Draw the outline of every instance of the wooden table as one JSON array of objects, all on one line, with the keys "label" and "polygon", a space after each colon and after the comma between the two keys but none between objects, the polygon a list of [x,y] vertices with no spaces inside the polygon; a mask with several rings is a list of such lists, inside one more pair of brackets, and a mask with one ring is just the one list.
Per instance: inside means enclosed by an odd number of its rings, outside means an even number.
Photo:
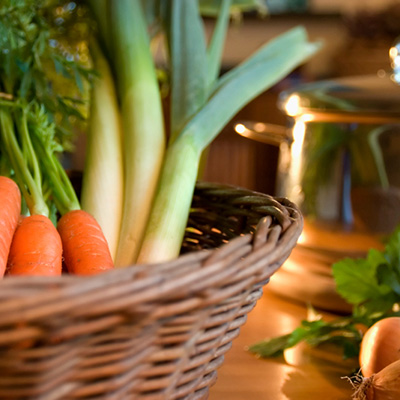
[{"label": "wooden table", "polygon": [[[352,387],[346,378],[357,366],[356,360],[344,360],[337,348],[326,348],[312,349],[308,346],[300,345],[293,349],[285,351],[285,355],[277,359],[259,359],[245,351],[245,347],[268,337],[272,337],[290,332],[297,327],[301,320],[306,318],[307,309],[304,305],[289,301],[269,291],[267,285],[264,290],[264,294],[248,317],[248,321],[242,328],[239,337],[234,340],[232,349],[228,352],[224,363],[218,372],[218,379],[215,385],[211,388],[209,400],[324,400],[347,400],[351,399]],[[323,314],[328,318],[329,314]]]}]

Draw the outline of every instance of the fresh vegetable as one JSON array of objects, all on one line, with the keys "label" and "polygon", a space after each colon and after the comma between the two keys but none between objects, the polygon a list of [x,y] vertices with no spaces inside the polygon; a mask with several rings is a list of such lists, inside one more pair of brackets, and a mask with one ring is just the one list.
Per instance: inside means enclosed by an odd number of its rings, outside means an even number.
[{"label": "fresh vegetable", "polygon": [[[90,2],[92,10],[98,21],[98,39],[105,51],[115,78],[122,118],[124,162],[124,202],[121,228],[116,259],[116,266],[165,261],[178,256],[186,225],[202,154],[228,121],[248,102],[282,78],[318,50],[320,43],[310,43],[303,28],[296,28],[267,44],[246,61],[223,76],[219,77],[221,57],[232,4],[229,0],[220,1],[217,23],[209,44],[205,39],[205,32],[199,8],[204,2],[175,0],[161,3],[122,0],[117,2],[110,1]],[[148,32],[152,32],[155,25],[161,27],[168,55],[166,61],[170,79],[169,114],[163,113],[155,60],[150,51],[151,38]],[[147,20],[153,22],[149,30]],[[163,126],[169,120],[169,126]]]},{"label": "fresh vegetable", "polygon": [[[193,85],[192,79],[202,90],[197,97],[188,90],[178,90],[185,99],[197,103],[191,108],[192,116],[184,110],[176,124],[179,133],[172,134],[168,145],[161,175],[138,261],[142,263],[159,262],[177,257],[183,237],[197,175],[201,154],[231,118],[249,101],[281,79],[294,68],[308,58],[318,49],[319,45],[309,43],[302,27],[290,31],[264,46],[254,55],[237,67],[227,73],[210,85],[214,78],[208,76],[216,71],[208,64],[198,63],[196,70],[187,71],[188,81],[178,78],[170,83],[184,88],[189,84]],[[180,41],[181,36],[192,38],[179,43],[169,43],[169,49],[179,48],[178,55],[170,54],[172,65],[174,67],[174,58],[178,56],[178,61],[185,65],[185,57],[193,57],[193,54],[199,54],[206,58],[207,52],[201,39],[203,32],[198,26],[200,22],[194,8],[188,5],[184,6],[179,2],[173,2],[171,16],[167,22],[172,30],[180,29],[181,35],[170,35],[172,41]],[[177,9],[183,6],[182,15]],[[220,35],[222,31],[215,31]],[[179,15],[181,20],[176,19]]]},{"label": "fresh vegetable", "polygon": [[79,89],[83,79],[88,79],[91,74],[90,70],[74,60],[75,53],[71,52],[73,45],[65,43],[65,37],[61,37],[64,26],[60,26],[60,21],[66,24],[73,12],[67,7],[56,8],[61,4],[50,0],[19,0],[3,0],[0,6],[0,88],[2,94],[0,101],[0,134],[1,162],[8,167],[8,173],[18,184],[31,214],[49,215],[55,223],[55,213],[57,209],[62,213],[70,209],[79,208],[79,203],[59,158],[61,152],[71,147],[72,129],[71,121],[83,118],[81,111],[83,96]]},{"label": "fresh vegetable", "polygon": [[[42,174],[40,170],[38,157],[33,150],[32,141],[27,129],[28,123],[28,112],[22,112],[18,125],[14,124],[13,113],[6,108],[0,105],[0,138],[2,147],[6,160],[12,168],[15,179],[19,186],[31,214],[49,215],[49,208],[44,197]],[[19,135],[20,131],[23,134]]]},{"label": "fresh vegetable", "polygon": [[[59,36],[60,29],[59,22],[67,21],[70,15],[70,6],[53,8],[61,4],[45,0],[37,1],[27,0],[19,1],[5,0],[0,7],[0,31],[1,35],[0,48],[0,86],[4,93],[0,102],[0,141],[2,165],[8,166],[8,172],[18,184],[30,215],[23,219],[16,231],[11,246],[7,270],[9,274],[35,274],[52,275],[61,273],[61,257],[62,249],[60,236],[55,227],[59,215],[69,215],[72,211],[81,209],[74,189],[59,159],[60,153],[68,148],[72,128],[71,119],[84,119],[80,112],[84,94],[83,79],[89,79],[92,71],[74,60],[76,53],[70,52],[69,43]],[[81,238],[81,244],[98,240],[99,234],[96,230],[93,238]],[[79,251],[82,246],[76,246],[75,254]]]},{"label": "fresh vegetable", "polygon": [[364,377],[368,377],[379,372],[388,365],[400,359],[400,317],[388,317],[380,320],[367,330],[362,340],[360,349],[359,362],[362,373]]},{"label": "fresh vegetable", "polygon": [[[155,66],[153,62],[145,18],[139,1],[122,0],[117,2],[101,1],[90,1],[91,8],[97,20],[99,28],[98,39],[107,54],[110,65],[116,76],[115,83],[120,108],[123,146],[121,156],[123,160],[123,196],[118,192],[114,201],[123,202],[122,214],[114,216],[119,228],[118,243],[115,260],[117,266],[131,265],[136,259],[149,215],[165,149],[165,138],[161,99]],[[92,208],[84,207],[88,210],[104,208],[104,203],[99,195],[97,199],[92,197]],[[112,163],[116,156],[106,149],[105,160]],[[114,135],[118,130],[107,131],[107,135]],[[84,181],[83,190],[91,193]],[[104,101],[99,107],[105,107]],[[91,171],[99,169],[94,166]],[[100,178],[100,173],[96,173]]]},{"label": "fresh vegetable", "polygon": [[16,229],[12,242],[7,267],[7,274],[12,275],[25,275],[54,276],[61,275],[62,271],[62,245],[60,237],[55,227],[49,218],[43,215],[32,215],[23,219]]},{"label": "fresh vegetable", "polygon": [[355,385],[356,389],[352,397],[353,400],[396,400],[400,398],[400,360],[397,360],[378,372],[366,378],[362,378],[359,383]]},{"label": "fresh vegetable", "polygon": [[75,210],[67,213],[61,217],[58,223],[57,228],[62,240],[63,256],[67,270],[71,273],[79,275],[94,275],[112,269],[114,266],[108,245],[100,227],[94,217],[82,210]]},{"label": "fresh vegetable", "polygon": [[351,315],[337,318],[330,321],[326,321],[320,317],[309,321],[302,321],[301,325],[292,332],[279,337],[264,340],[249,347],[250,351],[262,357],[268,357],[280,354],[286,349],[294,346],[303,341],[313,346],[328,342],[334,343],[342,348],[344,357],[357,357],[360,351],[360,347],[364,332],[379,320],[390,317],[400,317],[400,226],[388,237],[383,250],[370,249],[366,257],[358,259],[347,258],[338,262],[333,265],[333,273],[336,284],[336,290],[353,308]]},{"label": "fresh vegetable", "polygon": [[88,123],[87,140],[87,148],[81,194],[81,202],[82,208],[93,216],[102,228],[114,260],[115,260],[121,224],[124,186],[124,180],[120,112],[118,106],[118,102],[111,72],[107,61],[97,43],[93,43],[91,47],[92,58],[98,75],[94,80],[91,94],[90,115]]},{"label": "fresh vegetable", "polygon": [[[31,215],[23,219],[16,229],[14,233],[10,248],[7,265],[7,275],[61,275],[62,253],[61,241],[58,233],[49,217],[49,209],[46,203],[42,188],[42,177],[37,156],[33,149],[32,141],[28,131],[28,121],[27,116],[24,112],[17,128],[21,134],[21,144],[19,144],[15,136],[15,127],[10,113],[0,106],[0,136],[9,161],[13,168]],[[22,203],[19,199],[18,206]]]},{"label": "fresh vegetable", "polygon": [[14,181],[7,177],[0,176],[0,197],[1,201],[0,214],[0,278],[4,275],[6,268],[8,257],[13,236],[19,220],[21,209],[21,195],[18,187]]},{"label": "fresh vegetable", "polygon": [[165,141],[164,124],[161,99],[155,66],[153,61],[145,19],[142,9],[140,0],[122,0],[115,2],[110,2],[111,29],[113,40],[113,53],[115,57],[115,69],[117,73],[117,84],[121,106],[123,133],[125,170],[124,203],[120,238],[116,261],[117,265],[127,266],[135,262],[140,248],[153,202],[154,195],[159,177],[165,150]]},{"label": "fresh vegetable", "polygon": [[[88,54],[77,53],[67,32],[75,32],[71,15],[86,18],[88,8],[98,20],[97,38],[79,42],[79,32],[89,33],[92,25],[86,20],[77,25],[78,49],[91,47],[92,60],[98,71],[91,94],[87,160],[84,173],[82,202],[85,209],[97,218],[111,247],[111,255],[119,266],[164,261],[178,256],[186,225],[202,154],[224,126],[245,104],[274,84],[316,52],[321,44],[308,42],[305,30],[300,27],[291,30],[262,47],[250,58],[224,75],[219,76],[224,39],[232,10],[261,2],[254,0],[224,0],[217,4],[206,0],[151,2],[137,0],[89,1],[90,8],[73,3],[51,0],[5,0],[0,7],[0,114],[1,164],[18,184],[30,214],[49,216],[55,225],[58,218],[82,207],[59,159],[60,154],[69,149],[74,120],[84,120],[87,82],[94,75],[83,61]],[[150,47],[157,31],[164,42],[167,55],[165,62],[170,79],[169,114],[163,112],[156,62]],[[219,11],[211,41],[207,42],[199,7]],[[81,240],[91,242],[91,238]]]}]

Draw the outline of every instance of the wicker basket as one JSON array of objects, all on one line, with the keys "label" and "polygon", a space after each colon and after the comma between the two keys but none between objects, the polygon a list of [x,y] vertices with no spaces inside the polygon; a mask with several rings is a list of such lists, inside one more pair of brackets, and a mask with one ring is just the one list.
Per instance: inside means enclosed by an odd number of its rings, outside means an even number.
[{"label": "wicker basket", "polygon": [[4,278],[0,285],[0,399],[70,400],[77,399],[121,400],[126,399],[207,399],[209,387],[216,381],[216,369],[222,364],[224,355],[262,292],[262,287],[285,260],[295,245],[302,228],[302,218],[297,208],[287,200],[274,198],[242,189],[212,184],[198,184],[181,257],[171,262],[148,266],[134,266],[87,278],[68,276],[53,278]]}]

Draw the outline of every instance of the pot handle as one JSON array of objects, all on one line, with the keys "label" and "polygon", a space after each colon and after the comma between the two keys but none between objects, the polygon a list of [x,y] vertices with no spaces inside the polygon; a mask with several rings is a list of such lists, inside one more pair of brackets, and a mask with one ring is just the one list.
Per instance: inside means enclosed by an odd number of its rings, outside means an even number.
[{"label": "pot handle", "polygon": [[291,134],[291,130],[283,126],[274,124],[269,124],[267,123],[243,120],[236,122],[234,128],[235,132],[244,137],[260,142],[268,144],[279,146],[283,141],[289,144],[293,141]]}]

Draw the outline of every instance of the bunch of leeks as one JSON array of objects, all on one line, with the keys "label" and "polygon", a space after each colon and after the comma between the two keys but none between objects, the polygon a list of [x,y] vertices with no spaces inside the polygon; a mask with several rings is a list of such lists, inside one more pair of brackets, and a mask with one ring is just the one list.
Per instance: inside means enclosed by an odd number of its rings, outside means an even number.
[{"label": "bunch of leeks", "polygon": [[[218,2],[206,2],[208,7],[218,5],[218,13],[212,37],[207,44],[200,8],[202,1],[194,0],[141,1],[137,0],[91,0],[91,9],[97,20],[98,32],[94,46],[94,66],[99,70],[99,77],[93,89],[87,163],[84,172],[82,206],[98,220],[109,242],[116,266],[127,266],[136,263],[152,263],[165,261],[178,257],[185,230],[202,153],[234,115],[244,106],[258,95],[279,81],[314,54],[320,48],[320,43],[310,43],[303,27],[296,27],[268,42],[249,58],[223,75],[219,76],[223,47],[232,8],[241,1],[222,0]],[[151,49],[153,26],[158,27],[164,41],[167,55],[170,91],[169,115],[163,109],[155,59]]]}]

